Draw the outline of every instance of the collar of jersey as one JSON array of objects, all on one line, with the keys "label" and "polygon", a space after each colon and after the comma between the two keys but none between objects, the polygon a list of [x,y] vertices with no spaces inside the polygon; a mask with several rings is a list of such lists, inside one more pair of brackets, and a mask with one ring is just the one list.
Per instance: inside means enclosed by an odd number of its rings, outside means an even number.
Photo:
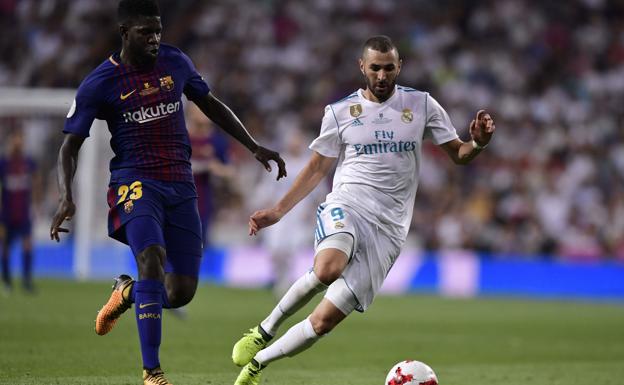
[{"label": "collar of jersey", "polygon": [[398,87],[395,83],[394,91],[391,97],[385,101],[380,103],[372,101],[366,98],[363,93],[365,91],[361,88],[357,90],[358,94],[360,98],[364,104],[368,104],[374,106],[378,106],[382,105],[389,104],[397,97],[398,93]]}]

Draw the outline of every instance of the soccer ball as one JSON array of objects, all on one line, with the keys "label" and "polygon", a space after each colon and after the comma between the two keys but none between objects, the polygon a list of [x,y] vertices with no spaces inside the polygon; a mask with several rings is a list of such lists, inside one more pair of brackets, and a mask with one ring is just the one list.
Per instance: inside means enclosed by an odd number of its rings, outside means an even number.
[{"label": "soccer ball", "polygon": [[427,365],[421,362],[412,360],[407,360],[398,363],[390,370],[386,378],[384,385],[438,385],[437,377],[433,370]]}]

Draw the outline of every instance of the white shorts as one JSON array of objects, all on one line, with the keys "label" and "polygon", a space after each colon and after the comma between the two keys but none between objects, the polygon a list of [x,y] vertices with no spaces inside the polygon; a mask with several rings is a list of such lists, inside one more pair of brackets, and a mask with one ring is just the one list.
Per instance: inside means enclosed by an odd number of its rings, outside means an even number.
[{"label": "white shorts", "polygon": [[[341,232],[350,233],[355,241],[355,247],[342,276],[344,283],[338,280],[329,287],[326,297],[343,312],[348,309],[342,309],[344,299],[353,296],[357,302],[355,309],[361,312],[365,311],[370,305],[381,287],[386,276],[400,252],[400,246],[384,233],[378,230],[377,226],[361,217],[351,208],[345,205],[333,203],[327,204],[320,204],[317,214],[317,223],[315,249],[325,237]],[[348,301],[344,306],[348,306]]]}]

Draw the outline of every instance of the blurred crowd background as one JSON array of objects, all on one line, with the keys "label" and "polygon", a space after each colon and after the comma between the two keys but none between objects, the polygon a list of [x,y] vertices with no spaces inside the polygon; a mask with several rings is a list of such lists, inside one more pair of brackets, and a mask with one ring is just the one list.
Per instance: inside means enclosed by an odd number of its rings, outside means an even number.
[{"label": "blurred crowd background", "polygon": [[[429,92],[447,109],[462,139],[468,138],[467,127],[477,110],[486,107],[496,121],[497,131],[492,143],[472,165],[457,167],[431,142],[426,147],[408,247],[424,249],[474,249],[488,255],[577,260],[624,259],[624,1],[588,0],[562,1],[501,0],[484,1],[372,0],[263,1],[223,0],[219,1],[161,0],[164,42],[178,46],[190,56],[214,93],[234,110],[254,136],[267,146],[279,149],[294,166],[310,155],[306,145],[318,134],[324,107],[364,85],[357,64],[363,42],[371,35],[386,34],[397,43],[404,64],[398,83]],[[120,46],[115,14],[117,1],[86,0],[0,0],[0,86],[76,88],[88,73]],[[196,147],[194,168],[202,178],[210,244],[249,242],[246,227],[248,215],[278,197],[264,181],[271,178],[251,155],[205,121],[188,118]],[[55,161],[64,119],[0,119],[3,148],[8,130],[23,129],[27,150],[37,162],[38,192],[35,196],[36,239],[46,239],[49,220],[56,207]],[[312,245],[314,226],[312,208],[309,219],[299,221]],[[289,169],[289,181],[294,179],[296,169]]]}]

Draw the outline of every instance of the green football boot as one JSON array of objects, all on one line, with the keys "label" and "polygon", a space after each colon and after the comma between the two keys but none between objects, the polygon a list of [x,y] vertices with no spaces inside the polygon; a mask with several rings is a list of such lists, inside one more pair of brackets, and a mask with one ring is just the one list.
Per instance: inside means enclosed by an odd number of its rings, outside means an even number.
[{"label": "green football boot", "polygon": [[243,337],[234,345],[232,353],[232,360],[236,365],[241,367],[250,363],[255,355],[261,350],[265,348],[272,337],[265,332],[259,326],[253,327],[255,328],[250,329],[248,333],[244,333]]},{"label": "green football boot", "polygon": [[260,382],[261,372],[266,366],[259,364],[256,360],[253,360],[244,366],[238,376],[234,385],[258,385]]}]

